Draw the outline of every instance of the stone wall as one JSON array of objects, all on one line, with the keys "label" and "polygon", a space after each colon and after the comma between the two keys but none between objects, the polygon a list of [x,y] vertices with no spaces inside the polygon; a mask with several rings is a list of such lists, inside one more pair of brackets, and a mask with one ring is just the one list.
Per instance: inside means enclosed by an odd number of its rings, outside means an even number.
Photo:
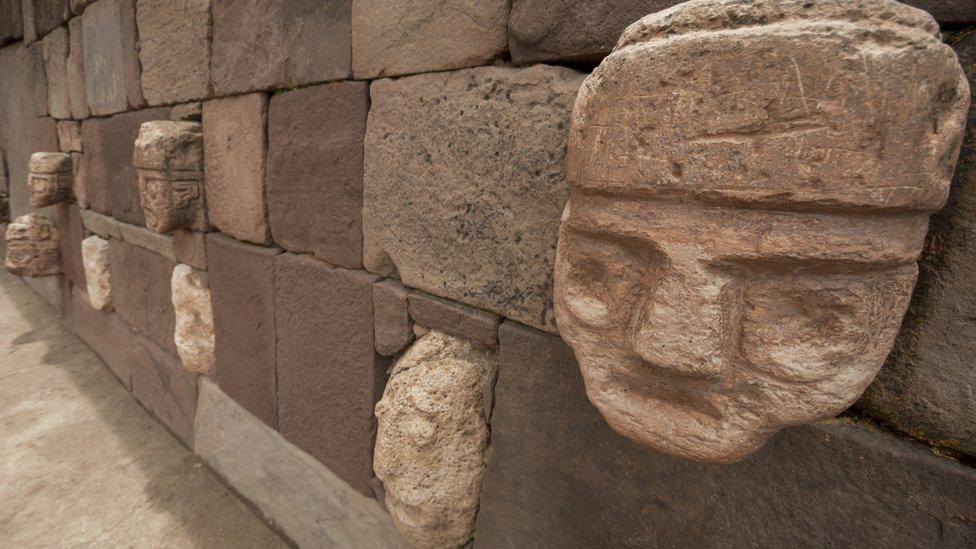
[{"label": "stone wall", "polygon": [[[6,181],[12,218],[30,212],[26,183],[29,156],[39,150],[72,154],[75,201],[41,209],[61,228],[62,276],[25,280],[49,300],[141,403],[283,533],[301,546],[459,546],[471,539],[479,547],[840,545],[976,545],[976,279],[976,114],[971,120],[947,207],[933,219],[914,299],[888,363],[860,402],[837,419],[785,430],[753,456],[729,466],[693,464],[644,449],[613,433],[588,401],[573,352],[560,340],[552,298],[557,232],[569,191],[565,162],[571,113],[579,87],[632,21],[675,4],[669,0],[239,0],[0,0],[0,181]],[[132,151],[142,122],[178,119],[202,123],[208,230],[159,234],[147,228]],[[171,285],[178,264],[210,293],[214,364],[200,375],[184,369],[174,333],[179,318]],[[954,0],[913,0],[938,20],[972,83],[976,84],[976,4]],[[107,252],[83,257],[82,241],[94,235],[107,240]],[[85,272],[98,273],[101,286],[94,307]],[[376,447],[383,447],[381,468],[373,464]],[[443,435],[453,427],[473,438]]]}]

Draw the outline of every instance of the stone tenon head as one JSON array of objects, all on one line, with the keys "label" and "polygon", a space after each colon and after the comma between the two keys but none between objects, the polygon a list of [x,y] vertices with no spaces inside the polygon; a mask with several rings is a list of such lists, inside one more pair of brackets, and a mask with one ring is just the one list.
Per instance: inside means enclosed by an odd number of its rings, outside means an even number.
[{"label": "stone tenon head", "polygon": [[70,200],[72,196],[73,176],[71,156],[66,153],[38,152],[32,154],[29,162],[28,189],[30,205],[35,208],[39,208]]},{"label": "stone tenon head", "polygon": [[625,32],[615,50],[585,82],[575,108],[569,147],[569,176],[574,190],[563,216],[557,253],[555,302],[559,331],[577,353],[589,397],[614,429],[646,447],[699,461],[731,463],[756,450],[780,428],[836,415],[853,403],[873,379],[889,353],[912,292],[930,213],[944,205],[962,137],[970,91],[954,53],[939,40],[938,27],[926,13],[889,0],[713,0],[688,2],[638,21]]},{"label": "stone tenon head", "polygon": [[163,234],[181,228],[203,231],[207,229],[207,221],[203,181],[203,146],[201,125],[196,122],[153,121],[142,124],[135,144],[133,163],[137,170],[141,204],[145,214],[147,227]]},{"label": "stone tenon head", "polygon": [[7,226],[5,237],[6,246],[5,267],[9,272],[21,276],[40,277],[57,275],[61,272],[59,246],[59,231],[49,219],[37,212],[17,218]]}]

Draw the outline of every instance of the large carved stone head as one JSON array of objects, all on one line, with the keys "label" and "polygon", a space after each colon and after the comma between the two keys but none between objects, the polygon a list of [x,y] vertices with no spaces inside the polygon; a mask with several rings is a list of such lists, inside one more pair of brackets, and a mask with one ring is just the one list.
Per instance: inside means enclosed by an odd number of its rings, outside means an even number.
[{"label": "large carved stone head", "polygon": [[147,227],[163,234],[181,228],[203,231],[207,229],[207,222],[203,181],[203,146],[201,125],[197,122],[153,121],[142,124],[135,145],[133,161],[138,174],[141,204],[145,214]]},{"label": "large carved stone head", "polygon": [[689,2],[640,20],[625,32],[615,50],[586,81],[575,106],[569,148],[569,176],[574,190],[563,216],[557,255],[555,305],[560,332],[576,351],[590,399],[616,431],[650,448],[702,462],[733,462],[754,451],[780,428],[836,415],[852,404],[871,382],[889,352],[910,298],[930,214],[944,204],[961,141],[970,92],[953,51],[941,43],[937,26],[928,14],[889,0],[710,0]]},{"label": "large carved stone head", "polygon": [[70,200],[72,196],[73,176],[71,156],[66,153],[39,152],[32,154],[29,163],[28,188],[30,203],[32,207],[39,208]]},{"label": "large carved stone head", "polygon": [[33,213],[18,218],[8,225],[5,234],[6,248],[5,267],[9,272],[21,276],[39,277],[56,275],[61,272],[59,248],[59,231],[50,220],[41,214]]}]

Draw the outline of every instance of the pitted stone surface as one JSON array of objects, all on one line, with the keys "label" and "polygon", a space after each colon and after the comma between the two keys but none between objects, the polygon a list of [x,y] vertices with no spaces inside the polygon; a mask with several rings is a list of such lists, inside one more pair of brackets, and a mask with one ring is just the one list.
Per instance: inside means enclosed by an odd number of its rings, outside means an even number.
[{"label": "pitted stone surface", "polygon": [[69,99],[70,92],[68,74],[69,38],[67,27],[59,27],[44,38],[42,42],[42,48],[45,65],[45,73],[48,86],[48,114],[57,119],[67,119],[72,117]]},{"label": "pitted stone surface", "polygon": [[157,232],[166,233],[178,229],[205,231],[208,227],[203,175],[204,157],[202,128],[200,123],[161,120],[142,123],[134,146],[133,165],[137,171],[141,204],[147,227]]},{"label": "pitted stone surface", "polygon": [[498,369],[497,354],[438,331],[430,331],[407,351],[392,369],[383,397],[376,407],[378,426],[374,464],[377,476],[383,483],[387,508],[401,532],[413,547],[460,547],[470,540],[473,533],[484,469],[488,432],[484,410],[485,387],[490,385]]},{"label": "pitted stone surface", "polygon": [[490,67],[377,81],[371,85],[372,104],[367,128],[363,212],[364,260],[367,270],[389,276],[397,272],[405,285],[516,319],[555,332],[551,301],[557,222],[569,192],[564,173],[566,137],[572,105],[583,75],[560,67],[537,66],[523,70]]},{"label": "pitted stone surface", "polygon": [[138,0],[136,9],[139,41],[139,57],[141,61],[141,82],[144,96],[149,105],[167,104],[203,98],[207,95],[210,74],[209,61],[210,0]]},{"label": "pitted stone surface", "polygon": [[138,108],[145,105],[140,82],[140,65],[137,50],[135,11],[134,0],[99,0],[86,8],[82,17],[84,69],[85,69],[87,99],[92,114],[100,116],[122,112],[130,108]]},{"label": "pitted stone surface", "polygon": [[175,313],[175,326],[174,339],[179,356],[185,369],[196,374],[209,374],[214,366],[214,325],[210,290],[203,279],[188,265],[180,264],[174,268],[171,282],[173,306]]},{"label": "pitted stone surface", "polygon": [[53,276],[61,272],[59,248],[59,231],[50,220],[41,214],[32,213],[17,218],[6,226],[5,241],[5,267],[7,271],[20,276],[36,277]]},{"label": "pitted stone surface", "polygon": [[92,235],[82,241],[82,254],[85,270],[85,276],[87,284],[87,295],[91,305],[94,309],[103,310],[110,308],[112,302],[111,295],[110,261],[109,254],[109,244],[107,240],[96,235]]},{"label": "pitted stone surface", "polygon": [[68,99],[72,119],[79,120],[86,118],[90,115],[87,98],[84,63],[83,26],[83,18],[75,17],[68,22],[69,37],[69,46],[66,72],[67,72]]}]

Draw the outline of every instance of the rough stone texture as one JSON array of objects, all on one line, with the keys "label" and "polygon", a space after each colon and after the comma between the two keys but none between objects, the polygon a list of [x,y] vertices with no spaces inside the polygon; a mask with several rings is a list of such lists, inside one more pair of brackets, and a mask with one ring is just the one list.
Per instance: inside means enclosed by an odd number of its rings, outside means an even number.
[{"label": "rough stone texture", "polygon": [[41,214],[33,213],[19,217],[7,225],[5,233],[5,267],[7,271],[20,276],[37,277],[54,276],[61,272],[59,248],[59,231],[50,220]]},{"label": "rough stone texture", "polygon": [[156,108],[112,116],[107,118],[89,119],[82,122],[82,137],[85,149],[82,162],[86,176],[86,189],[91,209],[99,213],[111,215],[120,221],[140,225],[146,222],[141,208],[137,174],[132,162],[135,142],[142,123],[155,120],[168,120],[170,111],[165,108]]},{"label": "rough stone texture", "polygon": [[125,223],[118,223],[118,228],[123,240],[130,244],[137,246],[166,258],[175,263],[178,259],[175,240],[174,236],[160,234],[145,228]]},{"label": "rough stone texture", "polygon": [[570,111],[583,75],[565,68],[538,66],[523,70],[489,67],[379,81],[372,84],[372,104],[366,138],[363,225],[366,269],[388,276],[398,271],[405,285],[505,315],[554,332],[555,326],[551,307],[552,273],[559,216],[569,192],[564,177],[565,147]]},{"label": "rough stone texture", "polygon": [[106,239],[111,238],[123,239],[119,223],[112,218],[95,212],[90,210],[82,210],[80,213],[82,217],[85,228],[89,231]]},{"label": "rough stone texture", "polygon": [[[947,207],[933,217],[920,266],[920,274],[913,300],[887,363],[864,395],[860,405],[874,415],[914,436],[976,455],[976,369],[972,368],[976,347],[976,273],[976,106],[971,106],[967,134],[951,188]],[[971,83],[976,82],[976,30],[948,36]]]},{"label": "rough stone texture", "polygon": [[166,233],[180,228],[201,231],[208,230],[207,211],[203,174],[204,164],[203,133],[201,123],[164,120],[142,123],[135,143],[132,163],[138,174],[140,201],[147,227],[159,233]]},{"label": "rough stone texture", "polygon": [[202,106],[202,102],[192,102],[179,105],[173,106],[171,110],[171,119],[177,121],[190,121],[201,122],[203,109]]},{"label": "rough stone texture", "polygon": [[45,66],[45,73],[48,86],[48,114],[57,119],[67,119],[72,117],[69,99],[68,58],[69,54],[69,35],[66,27],[59,27],[44,38],[42,42],[42,49]]},{"label": "rough stone texture", "polygon": [[[86,166],[83,160],[83,154],[71,152],[72,166],[72,175],[73,185],[72,192],[75,202],[79,208],[86,209],[90,206],[88,200],[86,174],[85,170]],[[79,136],[80,134],[80,125],[79,128]],[[79,137],[79,144],[81,142]]]},{"label": "rough stone texture", "polygon": [[409,312],[414,321],[426,328],[440,330],[478,344],[490,346],[497,344],[497,330],[499,323],[499,316],[421,292],[415,291],[409,295]]},{"label": "rough stone texture", "polygon": [[29,166],[28,189],[30,204],[33,208],[41,208],[70,200],[72,196],[73,180],[73,168],[70,154],[58,152],[39,152],[31,155]]},{"label": "rough stone texture", "polygon": [[334,268],[308,256],[285,254],[275,257],[275,308],[277,340],[278,428],[284,437],[315,457],[363,494],[371,494],[372,465],[372,442],[375,431],[374,405],[382,391],[387,361],[376,354],[373,343],[373,317],[372,288],[378,277],[364,272]]},{"label": "rough stone texture", "polygon": [[149,337],[169,355],[176,355],[177,351],[174,339],[175,314],[171,297],[171,278],[175,263],[161,256],[130,243],[112,239],[110,243],[110,272],[114,305],[120,316],[137,331]]},{"label": "rough stone texture", "polygon": [[21,0],[0,0],[0,47],[23,37],[23,21],[21,7]]},{"label": "rough stone texture", "polygon": [[194,450],[240,494],[255,505],[263,515],[300,547],[367,547],[371,548],[404,547],[403,542],[388,516],[376,501],[357,492],[334,473],[252,416],[207,379],[201,379],[195,427],[196,435]]},{"label": "rough stone texture", "polygon": [[332,0],[325,2],[306,3],[289,0],[213,0],[212,84],[217,96],[275,88],[286,88],[316,82],[344,79],[351,74],[351,0]]},{"label": "rough stone texture", "polygon": [[56,123],[59,146],[61,152],[69,153],[72,152],[82,152],[81,126],[80,122],[68,120],[61,120]]},{"label": "rough stone texture", "polygon": [[37,147],[38,131],[42,128],[34,114],[33,69],[28,49],[20,46],[0,48],[0,72],[3,76],[3,83],[0,87],[0,150],[6,163],[8,174],[11,218],[29,212],[27,186],[23,183],[27,181],[29,160],[31,154],[43,149]]},{"label": "rough stone texture", "polygon": [[267,98],[264,94],[252,94],[243,96],[209,101],[203,105],[203,126],[204,130],[206,191],[211,223],[222,232],[239,239],[261,244],[268,242],[269,231],[266,215],[265,192],[264,183],[265,179]]},{"label": "rough stone texture", "polygon": [[132,108],[139,108],[145,105],[140,83],[140,65],[137,51],[134,0],[99,0],[87,8],[82,16],[84,65],[86,80],[86,94],[91,112],[96,115],[114,114]]},{"label": "rough stone texture", "polygon": [[952,24],[971,23],[976,22],[976,3],[965,0],[904,0],[905,4],[928,11],[939,23],[946,24]]},{"label": "rough stone texture", "polygon": [[274,275],[274,257],[281,253],[281,249],[260,247],[246,244],[216,233],[211,233],[206,237],[209,268],[208,279],[212,294],[214,323],[216,364],[212,376],[222,390],[249,412],[273,428],[277,428],[276,336],[275,330]]},{"label": "rough stone texture", "polygon": [[70,6],[72,14],[78,15],[82,14],[84,10],[88,5],[92,4],[96,0],[70,0]]},{"label": "rough stone texture", "polygon": [[209,374],[214,366],[214,326],[211,302],[211,293],[204,280],[189,265],[179,264],[173,270],[171,284],[173,305],[175,313],[175,326],[174,339],[179,356],[185,369],[195,374]]},{"label": "rough stone texture", "polygon": [[297,252],[310,252],[331,263],[348,268],[362,267],[363,139],[368,109],[368,87],[364,82],[346,82],[312,87],[288,92],[274,96],[271,101],[269,115],[269,152],[267,172],[269,220],[274,241],[287,250]]},{"label": "rough stone texture", "polygon": [[571,350],[557,338],[507,321],[500,329],[500,365],[491,424],[491,445],[475,535],[476,547],[771,547],[800,545],[876,547],[939,546],[966,547],[976,542],[973,517],[976,512],[976,471],[858,421],[838,420],[784,431],[762,451],[738,464],[722,466],[695,464],[641,448],[613,432],[588,400]]},{"label": "rough stone texture", "polygon": [[408,310],[408,303],[407,298],[410,292],[395,280],[387,279],[376,283],[373,288],[374,322],[374,333],[375,347],[378,353],[384,356],[393,356],[402,350],[414,340],[413,326]]},{"label": "rough stone texture", "polygon": [[210,73],[209,66],[210,0],[137,0],[137,15],[139,46],[139,56],[142,68],[141,81],[143,93],[149,105],[169,104],[207,97]]},{"label": "rough stone texture", "polygon": [[82,18],[74,18],[69,21],[68,27],[69,31],[69,46],[66,71],[67,75],[68,98],[71,117],[78,120],[86,118],[90,115],[87,98],[85,74]]},{"label": "rough stone texture", "polygon": [[59,249],[62,271],[71,283],[84,287],[86,283],[84,262],[82,255],[82,242],[85,237],[85,230],[79,209],[73,204],[62,203],[55,206],[52,212],[53,218],[59,230]]},{"label": "rough stone texture", "polygon": [[132,393],[147,410],[155,416],[185,445],[192,448],[194,438],[193,433],[197,399],[197,377],[186,370],[180,365],[180,360],[158,346],[150,339],[137,334],[133,339],[131,376],[132,380]]},{"label": "rough stone texture", "polygon": [[32,14],[33,24],[37,34],[38,38],[43,37],[54,30],[67,21],[70,14],[68,0],[28,0]]},{"label": "rough stone texture", "polygon": [[98,310],[106,310],[111,307],[112,301],[109,248],[109,241],[96,235],[92,235],[82,241],[82,254],[85,272],[87,294],[91,307]]},{"label": "rough stone texture", "polygon": [[[54,118],[48,117],[40,117],[34,119],[36,128],[34,146],[35,151],[44,152],[60,152],[60,145],[57,130],[57,122]],[[29,168],[29,161],[27,165]]]},{"label": "rough stone texture", "polygon": [[[574,109],[567,168],[573,191],[560,232],[555,277],[555,306],[560,334],[574,348],[593,403],[616,431],[646,447],[695,460],[728,464],[755,451],[780,429],[837,415],[854,403],[874,378],[891,349],[914,285],[930,212],[944,205],[965,125],[970,92],[953,51],[939,40],[939,29],[929,15],[890,0],[723,0],[688,2],[629,27],[616,49],[585,82]],[[850,51],[870,52],[869,67],[844,60]],[[919,125],[918,112],[930,112],[933,125]],[[883,40],[869,33],[886,28]]]},{"label": "rough stone texture", "polygon": [[378,427],[374,460],[377,477],[383,482],[386,506],[398,528],[413,547],[460,547],[470,540],[474,530],[488,438],[484,401],[485,387],[490,387],[498,368],[498,354],[440,332],[432,331],[412,345],[392,370],[383,397],[376,407]]},{"label": "rough stone texture", "polygon": [[356,79],[369,79],[406,74],[455,69],[483,65],[502,55],[507,49],[507,23],[509,7],[507,0],[470,0],[454,1],[434,0],[376,0],[365,2],[353,2],[352,14],[353,42],[353,67]]},{"label": "rough stone texture", "polygon": [[23,22],[23,36],[24,44],[29,46],[37,40],[37,34],[34,22],[33,9],[30,4],[31,0],[21,0],[21,10]]},{"label": "rough stone texture", "polygon": [[73,332],[95,351],[112,372],[127,389],[132,390],[132,354],[134,333],[129,325],[116,313],[98,310],[93,307],[91,299],[81,286],[72,287],[70,323]]},{"label": "rough stone texture", "polygon": [[27,47],[27,50],[31,65],[33,93],[34,113],[37,117],[49,116],[48,87],[46,72],[46,64],[44,59],[43,42],[37,42]]},{"label": "rough stone texture", "polygon": [[176,257],[178,262],[186,264],[203,271],[207,271],[207,264],[205,238],[205,233],[180,229],[173,232]]}]

